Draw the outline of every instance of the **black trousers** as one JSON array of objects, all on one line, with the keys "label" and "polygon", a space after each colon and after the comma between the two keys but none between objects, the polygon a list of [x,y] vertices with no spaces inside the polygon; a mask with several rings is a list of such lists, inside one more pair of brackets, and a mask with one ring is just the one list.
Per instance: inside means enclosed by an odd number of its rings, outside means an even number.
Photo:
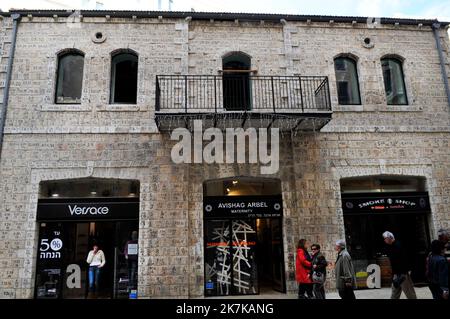
[{"label": "black trousers", "polygon": [[322,283],[314,283],[313,286],[313,290],[315,299],[326,299],[325,297],[325,293],[324,284]]},{"label": "black trousers", "polygon": [[313,299],[313,286],[312,284],[308,284],[300,283],[299,286],[298,295],[298,299]]},{"label": "black trousers", "polygon": [[352,287],[346,287],[343,289],[339,289],[338,292],[341,299],[346,300],[351,300],[356,299],[354,292]]},{"label": "black trousers", "polygon": [[432,294],[433,298],[433,299],[440,300],[444,300],[443,295],[443,291],[440,286],[439,284],[429,284],[429,288]]}]

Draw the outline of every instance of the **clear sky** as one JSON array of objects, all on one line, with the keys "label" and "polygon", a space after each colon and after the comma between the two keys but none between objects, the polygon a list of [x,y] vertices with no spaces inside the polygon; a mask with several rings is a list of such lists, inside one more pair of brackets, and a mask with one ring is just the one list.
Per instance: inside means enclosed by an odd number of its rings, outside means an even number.
[{"label": "clear sky", "polygon": [[[351,15],[375,17],[428,18],[437,18],[442,21],[450,21],[450,0],[317,0],[313,1],[309,0],[172,0],[171,9],[175,11],[206,11],[229,12],[264,13],[278,13],[322,15]],[[71,8],[90,9],[100,8],[105,9],[130,10],[158,10],[158,0],[0,0],[0,7],[4,12],[11,8],[46,9],[67,9]],[[169,9],[169,0],[160,0],[164,11]]]}]

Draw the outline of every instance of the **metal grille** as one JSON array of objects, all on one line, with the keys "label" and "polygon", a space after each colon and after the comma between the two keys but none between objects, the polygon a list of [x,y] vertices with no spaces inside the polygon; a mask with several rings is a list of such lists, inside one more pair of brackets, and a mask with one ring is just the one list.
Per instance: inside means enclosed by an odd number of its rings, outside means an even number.
[{"label": "metal grille", "polygon": [[228,75],[219,76],[209,75],[156,75],[156,111],[167,113],[220,113],[230,111],[248,111],[264,113],[312,113],[323,111],[331,111],[331,105],[328,78],[324,76],[266,76]]}]

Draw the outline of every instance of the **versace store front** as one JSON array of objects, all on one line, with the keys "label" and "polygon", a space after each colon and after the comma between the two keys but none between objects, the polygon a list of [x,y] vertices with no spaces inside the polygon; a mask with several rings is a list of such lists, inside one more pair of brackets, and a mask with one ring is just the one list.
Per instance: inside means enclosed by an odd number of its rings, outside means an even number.
[{"label": "versace store front", "polygon": [[88,179],[41,182],[38,204],[37,217],[39,232],[39,241],[36,266],[35,298],[65,298],[89,298],[92,294],[89,285],[89,277],[95,275],[89,272],[88,255],[95,245],[103,252],[105,262],[96,275],[99,279],[92,278],[95,285],[95,298],[135,298],[137,289],[138,253],[139,182],[131,180]]}]

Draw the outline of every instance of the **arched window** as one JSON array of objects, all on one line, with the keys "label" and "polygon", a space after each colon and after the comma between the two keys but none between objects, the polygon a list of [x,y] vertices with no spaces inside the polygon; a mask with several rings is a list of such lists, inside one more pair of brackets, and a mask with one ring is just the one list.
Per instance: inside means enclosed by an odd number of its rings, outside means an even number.
[{"label": "arched window", "polygon": [[344,105],[356,105],[361,104],[358,77],[356,63],[354,59],[347,57],[339,57],[334,60],[338,97],[339,104]]},{"label": "arched window", "polygon": [[225,110],[250,110],[250,80],[249,75],[251,63],[251,60],[249,56],[240,52],[234,52],[225,56],[222,61],[223,73],[223,102]]},{"label": "arched window", "polygon": [[138,56],[134,53],[130,51],[124,52],[122,51],[112,56],[110,96],[110,103],[119,103],[136,104],[137,98],[137,82],[138,60]]},{"label": "arched window", "polygon": [[75,51],[69,51],[59,55],[58,60],[57,81],[55,103],[62,104],[77,104],[81,103],[82,84],[83,78],[84,56],[82,52],[73,50]]},{"label": "arched window", "polygon": [[396,58],[382,58],[381,62],[383,73],[384,83],[387,102],[388,105],[407,105],[408,103],[405,86],[402,66],[402,62]]}]

